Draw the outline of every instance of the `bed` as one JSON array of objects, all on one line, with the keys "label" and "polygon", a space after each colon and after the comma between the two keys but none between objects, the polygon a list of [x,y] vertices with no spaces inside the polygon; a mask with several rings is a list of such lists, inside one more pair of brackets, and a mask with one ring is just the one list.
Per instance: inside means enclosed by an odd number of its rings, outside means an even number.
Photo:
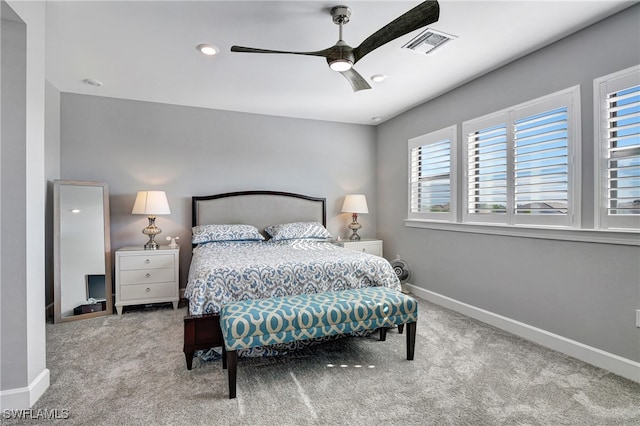
[{"label": "bed", "polygon": [[219,323],[219,312],[223,303],[239,300],[257,299],[306,293],[317,293],[369,286],[384,286],[400,290],[400,283],[390,264],[383,258],[342,248],[330,242],[331,236],[326,229],[326,199],[290,193],[269,191],[245,191],[205,196],[192,197],[193,253],[185,295],[189,303],[189,313],[185,318],[184,351],[188,369],[192,368],[193,355],[197,351],[222,346],[222,339]]}]

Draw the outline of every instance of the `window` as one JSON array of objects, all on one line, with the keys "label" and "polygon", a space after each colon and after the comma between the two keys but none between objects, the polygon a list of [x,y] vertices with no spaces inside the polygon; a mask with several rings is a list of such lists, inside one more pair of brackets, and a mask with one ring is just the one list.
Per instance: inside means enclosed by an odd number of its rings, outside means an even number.
[{"label": "window", "polygon": [[417,218],[452,221],[456,221],[456,184],[455,179],[456,137],[456,125],[447,128],[414,138],[409,140],[409,218]]},{"label": "window", "polygon": [[507,211],[507,130],[506,123],[501,121],[503,117],[497,117],[497,123],[486,123],[479,129],[467,134],[467,168],[465,176],[467,180],[467,215],[485,215],[485,219],[489,219],[488,214],[492,214],[493,220],[503,222]]},{"label": "window", "polygon": [[638,66],[594,80],[596,152],[596,172],[597,180],[596,203],[598,207],[599,227],[606,229],[636,229],[640,228],[640,67]]},{"label": "window", "polygon": [[463,145],[463,154],[465,167],[463,194],[464,198],[463,221],[468,222],[484,222],[517,225],[578,226],[579,222],[577,215],[579,181],[577,152],[579,121],[579,91],[577,86],[491,115],[463,123],[463,133],[466,139]]}]

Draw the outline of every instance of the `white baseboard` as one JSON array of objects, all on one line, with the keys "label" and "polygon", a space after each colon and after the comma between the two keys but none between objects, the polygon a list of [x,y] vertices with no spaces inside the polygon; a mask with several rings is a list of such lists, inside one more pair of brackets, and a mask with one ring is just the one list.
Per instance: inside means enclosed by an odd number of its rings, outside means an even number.
[{"label": "white baseboard", "polygon": [[48,369],[44,369],[33,382],[26,387],[4,390],[0,391],[0,410],[12,410],[28,409],[32,407],[35,403],[44,393],[50,384],[50,373]]},{"label": "white baseboard", "polygon": [[532,326],[459,301],[405,282],[404,287],[417,296],[438,305],[442,306],[501,329],[531,341],[611,372],[636,382],[640,383],[640,363],[616,355]]}]

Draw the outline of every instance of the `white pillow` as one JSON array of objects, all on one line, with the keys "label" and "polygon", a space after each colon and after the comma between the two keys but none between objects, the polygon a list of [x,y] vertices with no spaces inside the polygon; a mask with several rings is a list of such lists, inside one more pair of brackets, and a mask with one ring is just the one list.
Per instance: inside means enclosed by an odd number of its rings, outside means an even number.
[{"label": "white pillow", "polygon": [[281,240],[302,239],[329,239],[333,237],[322,224],[317,222],[292,222],[294,223],[289,223],[274,225],[265,228],[266,233],[271,236],[271,240],[277,241]]}]

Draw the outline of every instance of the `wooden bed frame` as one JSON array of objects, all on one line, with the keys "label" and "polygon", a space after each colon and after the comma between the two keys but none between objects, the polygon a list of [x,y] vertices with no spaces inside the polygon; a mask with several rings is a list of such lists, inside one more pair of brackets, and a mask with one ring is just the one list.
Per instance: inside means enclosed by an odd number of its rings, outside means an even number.
[{"label": "wooden bed frame", "polygon": [[[265,228],[270,225],[300,221],[312,221],[319,222],[326,226],[326,199],[293,193],[273,191],[242,191],[205,196],[192,196],[192,226],[203,224],[250,224],[256,226],[263,233]],[[195,351],[222,346],[223,342],[219,314],[189,315],[184,317],[184,345],[183,349],[186,359],[187,369],[191,370]]]}]

